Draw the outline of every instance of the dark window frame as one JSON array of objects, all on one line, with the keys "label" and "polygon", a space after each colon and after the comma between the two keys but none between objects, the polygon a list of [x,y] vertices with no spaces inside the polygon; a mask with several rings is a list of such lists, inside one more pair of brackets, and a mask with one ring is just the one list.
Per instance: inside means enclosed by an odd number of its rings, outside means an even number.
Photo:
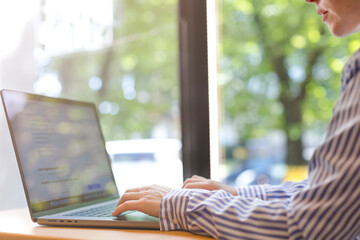
[{"label": "dark window frame", "polygon": [[183,172],[184,180],[194,175],[199,175],[210,179],[210,153],[209,106],[209,95],[207,37],[207,15],[206,0],[179,0],[178,5],[179,45],[179,61],[180,95],[182,150]]}]

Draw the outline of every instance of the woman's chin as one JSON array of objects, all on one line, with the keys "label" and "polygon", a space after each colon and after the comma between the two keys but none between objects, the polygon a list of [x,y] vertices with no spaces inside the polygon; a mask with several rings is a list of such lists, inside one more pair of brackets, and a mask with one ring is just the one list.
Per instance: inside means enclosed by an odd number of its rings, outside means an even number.
[{"label": "woman's chin", "polygon": [[355,28],[350,29],[348,28],[344,28],[344,26],[339,24],[335,24],[331,25],[328,24],[330,31],[335,37],[339,37],[340,38],[345,37],[352,34],[356,33],[360,31],[360,25]]}]

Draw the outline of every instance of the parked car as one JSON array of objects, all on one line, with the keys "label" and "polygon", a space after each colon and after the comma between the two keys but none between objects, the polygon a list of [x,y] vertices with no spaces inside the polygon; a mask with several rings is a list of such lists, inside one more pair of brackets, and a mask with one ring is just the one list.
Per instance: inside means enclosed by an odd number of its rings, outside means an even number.
[{"label": "parked car", "polygon": [[131,188],[154,184],[157,184],[174,188],[178,188],[181,187],[183,180],[182,165],[182,161],[180,160],[181,142],[175,139],[143,139],[141,140],[132,140],[110,141],[106,143],[106,148],[110,157],[114,174],[115,180],[121,193],[125,192],[126,189]]},{"label": "parked car", "polygon": [[232,170],[224,180],[228,185],[235,186],[242,186],[262,184],[277,184],[281,183],[287,172],[287,166],[285,160],[285,155],[286,151],[283,139],[266,138],[261,139],[254,139],[246,144],[247,153],[247,157],[238,163],[237,166],[233,166]]}]

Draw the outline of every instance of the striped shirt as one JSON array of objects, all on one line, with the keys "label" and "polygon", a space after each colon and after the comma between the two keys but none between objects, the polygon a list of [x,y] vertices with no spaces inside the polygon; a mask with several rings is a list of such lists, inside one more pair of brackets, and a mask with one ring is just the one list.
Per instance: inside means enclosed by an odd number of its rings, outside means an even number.
[{"label": "striped shirt", "polygon": [[160,224],[161,230],[171,230],[182,229],[203,235],[209,235],[218,239],[360,239],[360,62],[360,49],[349,60],[345,66],[342,74],[340,95],[333,110],[333,115],[327,128],[324,143],[316,149],[309,164],[308,173],[308,179],[298,183],[286,182],[276,186],[266,185],[261,185],[242,187],[237,188],[238,196],[234,196],[222,190],[215,191],[182,189],[172,190],[162,198],[160,206]]}]

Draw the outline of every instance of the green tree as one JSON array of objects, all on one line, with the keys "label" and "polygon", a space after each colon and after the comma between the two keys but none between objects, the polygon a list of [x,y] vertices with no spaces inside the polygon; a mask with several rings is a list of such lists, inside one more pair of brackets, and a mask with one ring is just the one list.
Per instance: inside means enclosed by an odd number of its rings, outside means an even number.
[{"label": "green tree", "polygon": [[221,66],[222,72],[221,82],[223,89],[225,112],[225,119],[237,128],[242,142],[251,137],[259,137],[264,135],[271,129],[282,129],[287,135],[287,163],[291,165],[299,165],[306,164],[302,156],[303,146],[301,137],[305,130],[323,132],[331,115],[332,109],[339,92],[341,70],[348,56],[360,46],[358,35],[349,37],[345,39],[337,39],[330,34],[326,26],[322,23],[313,6],[300,1],[277,0],[273,1],[221,0],[221,28],[223,32],[221,48],[222,56]]},{"label": "green tree", "polygon": [[[114,18],[113,41],[111,45],[93,51],[75,52],[70,54],[53,57],[50,62],[43,70],[57,73],[62,84],[62,96],[66,97],[95,102],[101,111],[100,118],[106,140],[114,140],[136,138],[151,138],[155,127],[160,123],[167,126],[168,137],[175,138],[180,138],[178,101],[179,95],[177,64],[178,58],[176,0],[114,0]],[[101,79],[102,85],[100,89],[95,91],[89,87],[89,80],[94,77]]]}]

